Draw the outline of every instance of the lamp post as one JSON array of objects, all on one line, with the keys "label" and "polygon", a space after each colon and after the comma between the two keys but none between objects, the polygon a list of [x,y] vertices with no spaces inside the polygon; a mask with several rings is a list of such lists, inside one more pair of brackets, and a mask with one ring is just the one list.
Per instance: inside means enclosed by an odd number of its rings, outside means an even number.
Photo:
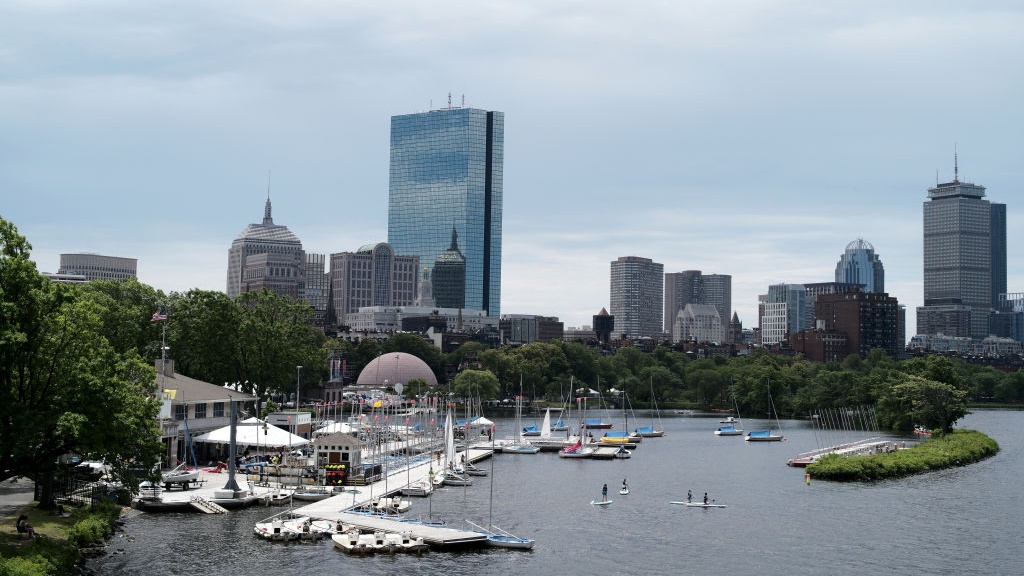
[{"label": "lamp post", "polygon": [[301,371],[302,366],[300,365],[296,367],[297,374],[296,389],[295,409],[294,428],[293,433],[297,435],[298,429],[298,416],[300,401],[300,393]]}]

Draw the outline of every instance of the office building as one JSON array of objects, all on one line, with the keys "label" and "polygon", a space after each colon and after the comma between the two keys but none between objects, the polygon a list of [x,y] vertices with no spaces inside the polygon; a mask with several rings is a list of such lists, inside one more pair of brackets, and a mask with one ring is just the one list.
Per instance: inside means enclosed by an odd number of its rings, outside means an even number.
[{"label": "office building", "polygon": [[85,281],[100,280],[119,280],[137,277],[137,259],[86,253],[69,253],[60,255],[60,267],[55,276],[61,281],[72,282],[78,282],[78,277],[82,277]]},{"label": "office building", "polygon": [[434,261],[431,275],[434,299],[437,306],[445,308],[466,308],[466,259],[458,247],[458,232],[453,228],[451,234],[451,242],[449,248]]},{"label": "office building", "polygon": [[759,296],[759,325],[762,345],[767,346],[777,344],[785,340],[787,334],[801,331],[811,326],[812,313],[807,310],[808,302],[807,293],[803,284],[777,284],[769,286],[768,294]]},{"label": "office building", "polygon": [[346,316],[358,312],[361,308],[411,306],[418,295],[417,285],[419,266],[419,259],[415,256],[398,255],[389,243],[378,243],[361,246],[357,251],[330,254],[330,282],[331,316],[337,323],[347,323]]},{"label": "office building", "polygon": [[[679,313],[687,304],[710,305],[715,308],[721,321],[726,324],[734,314],[731,307],[731,276],[714,274],[706,275],[697,269],[675,273],[666,273],[664,289],[664,330],[674,332],[673,328]],[[729,331],[725,330],[724,338],[729,338]]]},{"label": "office building", "polygon": [[959,181],[956,165],[953,180],[928,189],[928,200],[923,203],[923,276],[924,302],[917,312],[917,334],[943,334],[956,337],[984,338],[988,333],[990,312],[998,306],[999,291],[1005,292],[1006,264],[1006,233],[1005,204],[992,205],[985,197],[985,187]]},{"label": "office building", "polygon": [[279,294],[298,298],[303,291],[306,266],[306,257],[300,240],[285,226],[273,224],[271,200],[268,194],[262,223],[250,223],[234,240],[229,250],[226,289],[227,296],[235,299],[243,292],[258,290],[265,287]]},{"label": "office building", "polygon": [[848,244],[836,267],[835,280],[837,284],[850,284],[859,285],[862,291],[869,293],[878,293],[885,292],[884,281],[884,267],[873,246],[868,242],[862,239],[857,239]]},{"label": "office building", "polygon": [[657,263],[648,258],[633,256],[625,256],[611,262],[610,285],[610,314],[615,317],[616,335],[631,339],[662,336],[663,289],[664,285],[663,272],[663,264]]},{"label": "office building", "polygon": [[305,284],[300,297],[311,306],[314,312],[314,324],[321,327],[325,326],[329,304],[329,276],[326,270],[326,258],[324,254],[306,253],[306,260],[304,274]]},{"label": "office building", "polygon": [[[451,245],[452,230],[457,230],[460,253],[465,257],[464,308],[486,311],[489,316],[500,317],[503,189],[503,113],[463,107],[451,107],[420,113],[392,116],[391,123],[389,186],[388,241],[398,254],[417,256],[424,266],[432,266]],[[441,290],[434,277],[434,297],[440,306]]]}]

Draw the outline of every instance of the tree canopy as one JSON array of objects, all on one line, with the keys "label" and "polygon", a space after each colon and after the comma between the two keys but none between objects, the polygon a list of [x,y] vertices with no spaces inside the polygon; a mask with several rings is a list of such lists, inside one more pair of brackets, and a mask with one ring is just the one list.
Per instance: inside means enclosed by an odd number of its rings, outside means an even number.
[{"label": "tree canopy", "polygon": [[44,504],[48,503],[52,479],[60,458],[68,454],[107,461],[115,475],[129,486],[136,482],[129,472],[132,467],[150,468],[157,463],[162,449],[157,421],[159,405],[154,395],[155,369],[139,355],[135,345],[145,340],[140,333],[111,319],[120,315],[119,302],[108,294],[100,298],[101,289],[54,283],[40,274],[29,257],[31,246],[12,224],[0,218],[0,447],[0,480],[18,476],[30,476],[42,486]]}]

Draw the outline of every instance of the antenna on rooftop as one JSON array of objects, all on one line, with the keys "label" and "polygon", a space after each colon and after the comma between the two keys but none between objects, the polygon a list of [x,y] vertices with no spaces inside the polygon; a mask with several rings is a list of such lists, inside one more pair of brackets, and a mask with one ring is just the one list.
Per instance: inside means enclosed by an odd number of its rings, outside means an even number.
[{"label": "antenna on rooftop", "polygon": [[267,199],[269,202],[270,198],[270,187],[271,175],[271,171],[272,170],[268,169],[268,173],[267,194]]},{"label": "antenna on rooftop", "polygon": [[452,105],[452,96],[450,91],[448,94],[448,108],[451,109]]},{"label": "antenna on rooftop", "polygon": [[958,176],[958,156],[957,145],[955,142],[954,147],[954,178],[953,183],[959,183]]}]

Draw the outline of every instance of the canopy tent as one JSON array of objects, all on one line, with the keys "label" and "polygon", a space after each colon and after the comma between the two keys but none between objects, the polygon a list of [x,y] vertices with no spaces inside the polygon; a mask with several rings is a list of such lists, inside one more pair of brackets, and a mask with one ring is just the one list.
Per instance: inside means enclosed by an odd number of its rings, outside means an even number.
[{"label": "canopy tent", "polygon": [[[308,440],[257,418],[253,417],[240,422],[236,426],[236,446],[242,446],[276,448],[288,447],[289,448],[309,444]],[[193,439],[196,442],[230,444],[231,425],[201,435]]]},{"label": "canopy tent", "polygon": [[494,423],[485,417],[480,416],[472,420],[468,423],[472,426],[493,426]]},{"label": "canopy tent", "polygon": [[355,432],[359,430],[359,428],[351,426],[350,424],[341,422],[331,422],[315,430],[316,433],[323,435],[330,434],[338,432],[349,433]]}]

